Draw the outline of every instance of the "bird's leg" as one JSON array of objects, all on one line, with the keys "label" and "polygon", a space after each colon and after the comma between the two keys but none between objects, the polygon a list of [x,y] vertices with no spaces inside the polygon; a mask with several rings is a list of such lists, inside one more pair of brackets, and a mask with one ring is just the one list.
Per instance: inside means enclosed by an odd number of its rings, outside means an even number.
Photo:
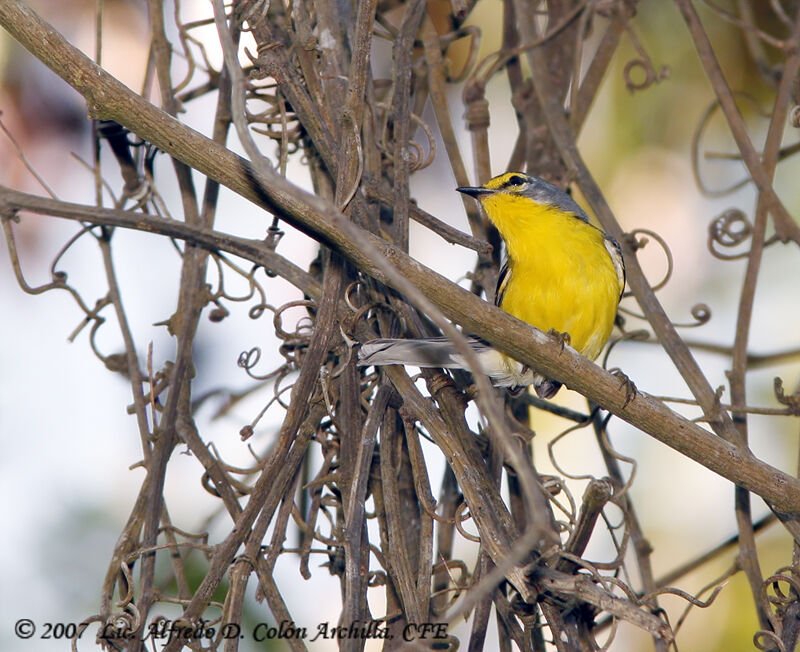
[{"label": "bird's leg", "polygon": [[624,386],[626,391],[626,397],[623,405],[623,409],[637,396],[638,391],[632,380],[623,372],[617,368],[610,370],[610,373],[620,381],[620,387]]}]

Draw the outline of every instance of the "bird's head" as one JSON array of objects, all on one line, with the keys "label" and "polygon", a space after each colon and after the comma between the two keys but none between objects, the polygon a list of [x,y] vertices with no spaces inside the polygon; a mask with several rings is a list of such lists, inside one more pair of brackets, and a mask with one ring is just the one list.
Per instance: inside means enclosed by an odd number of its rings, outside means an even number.
[{"label": "bird's head", "polygon": [[547,206],[573,215],[584,221],[588,221],[587,215],[573,199],[567,193],[551,183],[539,177],[529,175],[519,172],[508,172],[490,179],[484,186],[472,187],[458,187],[457,191],[475,198],[483,203],[491,198],[490,203],[496,206],[501,206],[511,200],[516,204],[519,200],[534,202],[540,206]]}]

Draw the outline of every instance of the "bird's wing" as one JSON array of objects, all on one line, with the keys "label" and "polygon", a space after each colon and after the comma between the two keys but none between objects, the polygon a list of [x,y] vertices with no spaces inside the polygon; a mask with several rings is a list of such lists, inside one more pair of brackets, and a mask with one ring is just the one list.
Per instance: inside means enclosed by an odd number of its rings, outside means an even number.
[{"label": "bird's wing", "polygon": [[501,305],[504,293],[511,278],[511,269],[508,257],[506,257],[502,264],[498,278],[495,293],[494,304],[499,307]]},{"label": "bird's wing", "polygon": [[610,256],[615,269],[619,285],[621,298],[624,291],[626,280],[626,275],[624,261],[621,247],[618,241],[608,234],[604,234],[604,244]]}]

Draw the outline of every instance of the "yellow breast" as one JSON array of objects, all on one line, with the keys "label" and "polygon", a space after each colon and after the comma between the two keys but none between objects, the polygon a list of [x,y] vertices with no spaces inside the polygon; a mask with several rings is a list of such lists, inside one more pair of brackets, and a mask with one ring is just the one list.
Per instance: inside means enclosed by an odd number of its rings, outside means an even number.
[{"label": "yellow breast", "polygon": [[486,197],[483,202],[488,216],[497,227],[506,243],[509,260],[509,276],[502,290],[501,308],[540,329],[569,333],[571,346],[590,359],[596,358],[609,338],[616,314],[621,288],[618,276],[600,230],[578,218],[526,198],[498,195]]}]

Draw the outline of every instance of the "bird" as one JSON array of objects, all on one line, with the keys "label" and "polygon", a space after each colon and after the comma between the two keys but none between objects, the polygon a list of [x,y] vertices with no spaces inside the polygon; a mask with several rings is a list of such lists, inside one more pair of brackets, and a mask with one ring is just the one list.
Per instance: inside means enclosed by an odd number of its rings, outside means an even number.
[{"label": "bird", "polygon": [[[542,331],[555,333],[586,358],[593,360],[600,354],[612,331],[625,284],[625,267],[620,245],[615,239],[591,223],[586,213],[571,196],[555,185],[539,177],[511,171],[492,178],[482,186],[457,187],[457,191],[476,199],[500,234],[506,248],[494,298],[495,305]],[[375,339],[363,343],[357,355],[360,366],[397,364],[421,367],[466,368],[466,363],[448,338],[435,337],[411,339]],[[490,377],[494,385],[517,391],[531,384],[540,398],[553,398],[562,385],[493,348],[483,340],[470,336],[468,342],[477,355],[483,372]]]}]

